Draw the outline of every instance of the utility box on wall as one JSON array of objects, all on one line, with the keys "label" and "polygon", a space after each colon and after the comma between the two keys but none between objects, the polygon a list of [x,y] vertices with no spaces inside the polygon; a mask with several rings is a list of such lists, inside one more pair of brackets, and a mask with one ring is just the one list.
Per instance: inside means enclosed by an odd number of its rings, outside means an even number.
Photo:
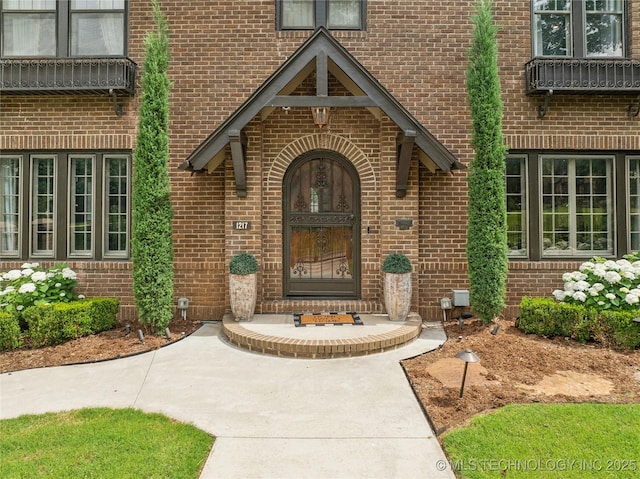
[{"label": "utility box on wall", "polygon": [[469,291],[467,290],[452,290],[452,301],[454,306],[459,307],[465,307],[470,306]]}]

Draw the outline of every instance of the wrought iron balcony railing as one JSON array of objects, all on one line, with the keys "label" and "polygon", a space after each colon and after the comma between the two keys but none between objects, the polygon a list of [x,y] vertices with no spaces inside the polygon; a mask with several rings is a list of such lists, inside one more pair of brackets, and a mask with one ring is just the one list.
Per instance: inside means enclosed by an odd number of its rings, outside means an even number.
[{"label": "wrought iron balcony railing", "polygon": [[48,58],[46,59],[0,59],[0,94],[99,94],[110,93],[110,94],[135,95],[136,63],[127,58]]},{"label": "wrought iron balcony railing", "polygon": [[584,94],[615,93],[623,93],[627,94],[640,93],[640,60],[624,59],[580,59],[536,58],[525,64],[526,84],[526,94],[572,92]]}]

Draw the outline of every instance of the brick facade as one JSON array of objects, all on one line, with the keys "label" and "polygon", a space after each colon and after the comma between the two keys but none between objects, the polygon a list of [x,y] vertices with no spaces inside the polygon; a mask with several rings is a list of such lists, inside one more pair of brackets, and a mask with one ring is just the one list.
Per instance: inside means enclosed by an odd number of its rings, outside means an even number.
[{"label": "brick facade", "polygon": [[[415,266],[413,309],[428,319],[440,319],[439,299],[454,290],[468,288],[465,254],[466,232],[466,180],[464,170],[431,173],[414,155],[406,197],[396,199],[395,184],[397,126],[383,114],[379,119],[363,108],[334,109],[329,126],[321,129],[313,124],[308,108],[276,109],[263,122],[259,115],[247,125],[247,197],[237,197],[230,154],[223,164],[208,174],[190,174],[176,169],[188,155],[252,94],[310,36],[309,32],[275,31],[275,0],[160,1],[170,24],[171,78],[170,172],[174,209],[175,295],[190,298],[190,316],[203,319],[218,318],[228,309],[227,264],[237,251],[253,251],[260,261],[258,310],[265,312],[302,308],[323,310],[336,308],[382,311],[380,263],[387,252],[406,251]],[[402,105],[465,165],[474,155],[469,145],[470,122],[464,80],[471,35],[470,17],[475,2],[466,0],[421,2],[368,0],[366,32],[334,32],[334,36]],[[361,181],[361,293],[359,301],[303,301],[288,304],[282,300],[282,181],[289,165],[298,155],[318,147],[337,151],[353,162]],[[495,0],[495,16],[499,29],[500,72],[504,105],[504,138],[511,149],[640,151],[639,118],[628,118],[624,112],[634,97],[606,95],[553,96],[547,116],[538,120],[536,113],[540,98],[524,95],[524,64],[531,59],[530,1]],[[0,100],[0,151],[83,150],[132,150],[135,146],[138,96],[121,99],[125,114],[116,117],[110,96],[63,96],[3,96]],[[578,265],[579,261],[541,261],[512,260],[509,267],[507,316],[517,315],[517,305],[523,295],[546,295],[561,285],[561,273]],[[131,287],[131,266],[129,261],[67,261],[79,274],[80,291],[88,295],[119,296],[125,317],[134,315]],[[153,27],[148,1],[129,1],[129,58],[142,66],[144,33]],[[629,1],[630,44],[635,57],[640,46],[640,5]],[[247,231],[232,230],[232,220],[249,220],[253,227]],[[400,217],[414,220],[410,230],[399,230],[394,221]],[[2,271],[23,261],[1,261]]]}]

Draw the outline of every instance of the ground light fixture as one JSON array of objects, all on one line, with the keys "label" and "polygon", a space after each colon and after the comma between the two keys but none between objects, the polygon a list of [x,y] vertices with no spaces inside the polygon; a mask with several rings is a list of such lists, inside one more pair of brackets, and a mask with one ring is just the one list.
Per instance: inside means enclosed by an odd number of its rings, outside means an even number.
[{"label": "ground light fixture", "polygon": [[463,396],[464,387],[467,373],[468,364],[478,362],[479,360],[478,356],[469,349],[465,349],[467,350],[460,351],[456,354],[456,358],[463,360],[465,363],[464,369],[460,391],[459,398],[462,398]]},{"label": "ground light fixture", "polygon": [[180,297],[177,301],[177,309],[180,311],[182,319],[186,321],[187,315],[187,310],[189,306],[189,299],[185,297]]}]

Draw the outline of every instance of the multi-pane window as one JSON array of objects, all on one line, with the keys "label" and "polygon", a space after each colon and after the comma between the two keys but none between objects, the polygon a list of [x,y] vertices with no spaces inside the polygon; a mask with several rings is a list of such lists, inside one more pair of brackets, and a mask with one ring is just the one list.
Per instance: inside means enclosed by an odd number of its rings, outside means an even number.
[{"label": "multi-pane window", "polygon": [[601,254],[612,254],[614,250],[612,174],[612,157],[599,157],[543,156],[541,163],[541,180],[542,188],[541,203],[543,255],[559,255],[563,256]]},{"label": "multi-pane window", "polygon": [[129,254],[131,167],[129,154],[98,153],[44,153],[4,155],[0,158],[0,214],[1,218],[0,241],[0,258],[48,258],[55,259],[78,258],[127,258]]},{"label": "multi-pane window", "polygon": [[276,0],[278,28],[284,30],[311,30],[321,26],[331,29],[363,30],[365,23],[366,0]]},{"label": "multi-pane window", "polygon": [[123,0],[73,0],[67,1],[45,0],[0,0],[0,15],[2,19],[2,56],[13,57],[124,56],[126,52],[126,13],[127,2]]},{"label": "multi-pane window", "polygon": [[130,204],[129,200],[130,182],[130,163],[128,157],[122,156],[112,156],[105,158],[105,185],[104,189],[106,200],[104,229],[105,233],[106,256],[114,256],[128,252],[130,218],[129,214]]},{"label": "multi-pane window", "polygon": [[30,234],[31,244],[31,252],[32,256],[53,257],[55,252],[55,240],[54,225],[56,217],[56,197],[55,193],[56,185],[56,156],[46,156],[34,155],[31,159],[31,193],[31,213],[29,217],[31,228]]},{"label": "multi-pane window", "polygon": [[534,56],[571,57],[623,57],[625,53],[624,43],[625,33],[625,0],[533,0],[533,42]]},{"label": "multi-pane window", "polygon": [[527,256],[527,200],[526,191],[527,183],[526,160],[526,156],[509,156],[506,160],[506,200],[508,252],[510,256]]},{"label": "multi-pane window", "polygon": [[532,260],[555,258],[588,258],[593,256],[620,257],[633,251],[640,251],[640,156],[635,152],[616,151],[575,153],[571,152],[511,151],[506,157],[506,196],[508,253],[511,258],[525,258]]},{"label": "multi-pane window", "polygon": [[628,157],[628,197],[629,219],[629,225],[630,247],[632,251],[640,251],[640,157]]},{"label": "multi-pane window", "polygon": [[93,187],[94,163],[94,156],[70,156],[70,193],[69,204],[70,208],[69,221],[70,242],[69,249],[69,254],[75,256],[91,256],[92,252],[93,226],[93,205],[94,191]]},{"label": "multi-pane window", "polygon": [[21,186],[20,182],[21,160],[20,156],[0,156],[0,194],[1,198],[0,209],[0,250],[5,257],[18,257],[20,253],[19,242],[20,237],[19,232],[21,226],[20,219],[20,202]]}]

